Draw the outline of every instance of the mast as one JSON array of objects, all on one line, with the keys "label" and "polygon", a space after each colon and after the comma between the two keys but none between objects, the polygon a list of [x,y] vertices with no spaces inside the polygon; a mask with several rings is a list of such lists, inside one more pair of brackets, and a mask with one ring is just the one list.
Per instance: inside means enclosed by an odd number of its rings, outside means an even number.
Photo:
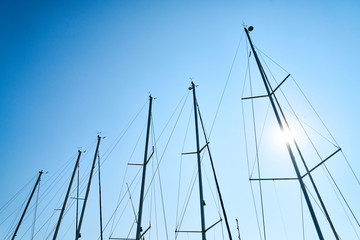
[{"label": "mast", "polygon": [[57,224],[56,228],[54,233],[53,240],[56,240],[60,226],[63,216],[66,206],[71,189],[74,178],[76,173],[76,169],[78,168],[80,157],[82,152],[79,149],[78,152],[78,156],[76,162],[71,178],[68,188],[63,204],[59,218]]},{"label": "mast", "polygon": [[136,237],[135,240],[139,240],[141,235],[142,228],[141,227],[142,214],[143,206],[143,201],[145,186],[146,167],[147,163],[148,147],[150,131],[151,115],[152,105],[152,101],[153,99],[151,95],[149,97],[149,108],[147,126],[146,140],[145,147],[144,160],[143,165],[143,169],[142,180],[140,196],[139,207],[137,223]]},{"label": "mast", "polygon": [[76,240],[78,240],[81,236],[80,237],[80,232],[84,215],[87,201],[90,189],[91,182],[96,161],[98,153],[101,138],[98,134],[97,139],[98,137],[96,149],[94,156],[94,157],[90,174],[87,188],[81,213],[80,218],[78,225],[76,236]]},{"label": "mast", "polygon": [[196,139],[197,153],[198,172],[199,184],[200,202],[201,222],[201,226],[202,240],[206,240],[205,225],[204,207],[203,192],[202,182],[201,165],[200,150],[200,146],[198,128],[197,108],[196,105],[197,103],[195,89],[195,84],[191,81],[193,93],[194,110],[195,126]]},{"label": "mast", "polygon": [[19,221],[14,233],[12,237],[12,240],[14,240],[16,236],[20,226],[22,222],[26,212],[30,203],[34,193],[40,181],[41,177],[41,176],[43,173],[43,171],[41,171],[40,170],[39,175],[36,182],[34,187],[32,191],[28,201],[26,205],[22,215]]},{"label": "mast", "polygon": [[[297,164],[291,147],[288,141],[286,141],[286,146],[292,162],[294,168],[306,202],[315,227],[319,238],[320,240],[324,240],[318,221],[311,202],[307,191],[301,175]],[[251,48],[254,54],[255,59],[265,87],[272,107],[281,131],[282,132],[284,131],[284,127],[277,109],[271,92],[268,85],[268,80],[264,70],[258,57],[249,35],[248,29],[245,27],[244,29],[248,38]],[[281,110],[281,106],[278,106],[280,110]]]}]

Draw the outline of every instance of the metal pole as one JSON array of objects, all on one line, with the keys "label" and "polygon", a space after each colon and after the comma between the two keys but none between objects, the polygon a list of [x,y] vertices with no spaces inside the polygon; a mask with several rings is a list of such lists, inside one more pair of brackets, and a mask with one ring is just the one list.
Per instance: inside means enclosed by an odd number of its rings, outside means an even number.
[{"label": "metal pole", "polygon": [[14,240],[16,236],[20,226],[22,222],[28,207],[30,203],[34,193],[40,181],[41,177],[41,176],[43,173],[43,171],[41,171],[40,170],[39,175],[36,182],[34,187],[32,191],[28,201],[26,205],[22,215],[16,228],[14,233],[12,237],[12,240]]},{"label": "metal pole", "polygon": [[[304,183],[302,178],[292,150],[290,144],[286,140],[286,146],[289,154],[296,173],[299,182],[305,199],[311,215],[313,221],[319,238],[320,240],[324,240],[322,233],[313,208],[309,197]],[[271,104],[275,115],[279,126],[282,132],[284,131],[284,128],[278,112],[273,99],[267,82],[267,78],[264,72],[263,68],[255,50],[248,32],[247,28],[244,28],[253,52],[264,84]]]},{"label": "metal pole", "polygon": [[148,116],[147,129],[146,138],[145,149],[143,167],[142,182],[140,196],[139,209],[137,223],[137,227],[136,236],[135,240],[139,240],[139,239],[141,235],[142,228],[141,227],[142,214],[143,206],[143,201],[145,186],[146,167],[147,163],[148,147],[150,131],[151,116],[152,104],[152,97],[150,94],[149,99],[149,109]]},{"label": "metal pole", "polygon": [[97,138],[98,138],[96,149],[94,156],[93,162],[90,174],[89,179],[85,196],[83,205],[82,210],[80,217],[80,218],[76,235],[76,240],[78,240],[80,236],[80,232],[84,215],[87,201],[90,189],[93,173],[95,166],[96,161],[98,152],[101,139],[101,138],[98,134]]},{"label": "metal pole", "polygon": [[196,102],[195,84],[192,82],[191,81],[193,93],[194,109],[195,124],[196,140],[197,152],[198,172],[199,184],[200,202],[201,222],[201,226],[202,240],[206,240],[205,225],[204,205],[203,195],[202,180],[201,167],[200,148],[199,138],[198,129],[197,109],[196,105],[197,101]]},{"label": "metal pole", "polygon": [[78,155],[76,163],[72,174],[70,182],[68,188],[63,204],[59,218],[57,224],[56,228],[54,233],[53,240],[56,240],[60,226],[63,216],[66,206],[71,189],[75,174],[76,174],[76,170],[78,166],[80,158],[82,152],[79,149],[78,151]]},{"label": "metal pole", "polygon": [[216,186],[220,201],[227,229],[228,235],[230,240],[232,240],[231,232],[226,213],[225,208],[220,190],[219,184],[217,178],[213,161],[212,156],[210,150],[209,143],[206,135],[205,130],[202,119],[200,111],[198,104],[197,105],[198,111],[201,124],[204,136],[207,146],[207,148],[209,156],[212,169]]}]

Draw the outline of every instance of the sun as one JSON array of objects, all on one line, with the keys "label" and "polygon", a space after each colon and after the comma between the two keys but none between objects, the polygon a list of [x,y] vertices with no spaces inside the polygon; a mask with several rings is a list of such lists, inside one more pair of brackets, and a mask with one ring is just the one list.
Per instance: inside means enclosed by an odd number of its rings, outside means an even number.
[{"label": "sun", "polygon": [[282,130],[278,128],[275,132],[274,135],[274,140],[277,144],[278,145],[282,145],[285,143],[291,144],[297,137],[298,136],[297,132],[286,127],[285,126]]}]

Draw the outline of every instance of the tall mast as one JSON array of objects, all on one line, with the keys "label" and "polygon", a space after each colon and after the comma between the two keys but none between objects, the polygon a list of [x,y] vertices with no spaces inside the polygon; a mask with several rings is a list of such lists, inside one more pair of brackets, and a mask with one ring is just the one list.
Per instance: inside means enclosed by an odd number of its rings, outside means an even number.
[{"label": "tall mast", "polygon": [[20,226],[22,222],[26,212],[30,203],[34,193],[40,181],[41,177],[41,176],[43,173],[43,171],[40,171],[37,180],[33,189],[26,205],[22,215],[19,221],[14,233],[12,237],[12,240],[14,240],[16,236]]},{"label": "tall mast", "polygon": [[[305,199],[311,216],[317,232],[318,236],[320,240],[324,240],[319,224],[307,191],[301,175],[297,164],[291,147],[288,141],[286,141],[286,146],[291,159],[293,165],[299,182]],[[268,80],[264,70],[258,57],[249,35],[248,29],[244,28],[245,31],[247,36],[257,64],[263,81],[265,87],[272,107],[281,131],[282,132],[284,131],[284,127],[277,109],[271,92],[268,85]]]},{"label": "tall mast", "polygon": [[142,228],[141,227],[142,214],[143,206],[143,201],[145,186],[145,182],[146,170],[148,151],[148,147],[150,131],[151,116],[152,104],[152,97],[150,94],[149,99],[149,110],[148,114],[147,131],[146,136],[145,151],[144,156],[143,169],[142,180],[140,196],[139,207],[137,223],[137,227],[136,236],[135,240],[139,240],[141,235]]},{"label": "tall mast", "polygon": [[80,157],[82,152],[79,149],[78,152],[78,156],[76,162],[71,178],[68,188],[63,204],[59,218],[57,224],[56,228],[54,233],[53,240],[56,240],[60,226],[63,216],[66,206],[71,189],[74,178],[76,173],[76,169],[78,168]]},{"label": "tall mast", "polygon": [[198,128],[197,108],[196,105],[197,103],[195,89],[195,84],[191,81],[193,93],[194,110],[195,126],[196,139],[197,155],[198,170],[199,186],[200,202],[201,222],[201,226],[202,240],[206,240],[205,223],[204,209],[203,190],[202,182],[201,165],[200,150],[200,146]]},{"label": "tall mast", "polygon": [[98,137],[97,143],[96,150],[95,152],[93,161],[91,171],[89,177],[89,179],[87,188],[81,213],[79,222],[77,230],[76,239],[77,240],[80,238],[80,232],[84,215],[87,201],[90,189],[91,182],[92,180],[93,172],[94,170],[97,157],[100,143],[101,139],[101,138],[98,134],[97,139]]}]

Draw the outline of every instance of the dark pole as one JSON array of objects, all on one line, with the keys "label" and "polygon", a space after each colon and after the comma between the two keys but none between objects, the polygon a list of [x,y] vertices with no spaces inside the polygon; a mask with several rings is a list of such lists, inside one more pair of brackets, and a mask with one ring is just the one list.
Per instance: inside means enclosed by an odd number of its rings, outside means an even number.
[{"label": "dark pole", "polygon": [[220,201],[227,229],[228,235],[229,235],[229,239],[232,240],[231,232],[228,221],[227,216],[224,205],[222,197],[220,190],[219,184],[217,178],[213,161],[212,157],[208,143],[209,143],[206,135],[205,130],[202,119],[200,111],[198,104],[197,105],[198,111],[201,124],[204,136],[207,146],[207,148],[209,156],[212,169],[216,186]]},{"label": "dark pole", "polygon": [[56,240],[60,226],[63,216],[66,206],[71,189],[75,174],[76,174],[76,170],[78,166],[80,158],[82,152],[79,149],[78,151],[78,155],[76,163],[72,174],[70,182],[68,188],[63,204],[59,218],[57,224],[56,228],[54,233],[53,240]]},{"label": "dark pole", "polygon": [[201,226],[202,240],[206,240],[205,225],[204,205],[203,194],[202,178],[201,169],[201,168],[200,147],[198,129],[198,122],[196,104],[197,103],[195,89],[195,84],[191,81],[193,93],[194,109],[195,124],[196,140],[197,152],[198,172],[199,184],[200,202],[201,222]]},{"label": "dark pole", "polygon": [[80,218],[76,235],[76,240],[78,240],[80,236],[80,232],[84,215],[87,201],[90,189],[93,173],[94,170],[97,157],[100,143],[101,139],[101,138],[98,134],[97,138],[98,138],[96,149],[94,156],[94,157],[90,174],[89,179],[85,196],[83,205],[82,210],[80,217]]},{"label": "dark pole", "polygon": [[143,201],[145,186],[146,167],[147,163],[148,147],[150,131],[151,116],[152,104],[152,97],[150,94],[149,99],[149,109],[148,116],[147,129],[146,138],[145,149],[143,167],[142,182],[140,196],[139,209],[137,223],[137,227],[136,236],[135,240],[139,240],[139,239],[141,235],[141,225],[142,215],[143,205]]},{"label": "dark pole", "polygon": [[34,187],[32,191],[28,201],[26,205],[22,215],[17,226],[13,235],[12,240],[14,240],[16,236],[20,226],[22,222],[28,207],[30,203],[34,193],[40,181],[41,177],[41,176],[43,173],[43,171],[41,171],[40,170],[39,175],[36,182]]},{"label": "dark pole", "polygon": [[[286,146],[289,154],[296,173],[299,182],[305,199],[311,215],[313,221],[319,238],[320,240],[324,240],[324,238],[322,234],[321,229],[317,220],[316,215],[313,208],[309,197],[304,183],[302,178],[292,150],[290,144],[286,140]],[[253,45],[247,29],[248,28],[244,28],[250,44],[262,78],[264,84],[271,104],[275,115],[279,126],[282,133],[284,130],[284,128],[278,112],[274,101],[267,82],[268,82],[267,78],[264,72],[263,68]]]}]

